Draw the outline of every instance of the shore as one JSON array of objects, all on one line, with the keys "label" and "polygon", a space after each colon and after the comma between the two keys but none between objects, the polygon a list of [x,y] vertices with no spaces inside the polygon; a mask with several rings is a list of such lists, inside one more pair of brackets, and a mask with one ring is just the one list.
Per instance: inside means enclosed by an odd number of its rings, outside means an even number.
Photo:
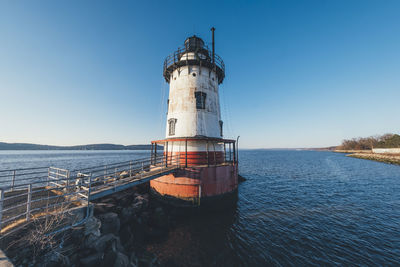
[{"label": "shore", "polygon": [[342,153],[350,153],[346,156],[362,159],[371,160],[382,162],[390,164],[395,164],[400,165],[400,154],[381,154],[373,153],[369,150],[335,150],[335,152]]}]

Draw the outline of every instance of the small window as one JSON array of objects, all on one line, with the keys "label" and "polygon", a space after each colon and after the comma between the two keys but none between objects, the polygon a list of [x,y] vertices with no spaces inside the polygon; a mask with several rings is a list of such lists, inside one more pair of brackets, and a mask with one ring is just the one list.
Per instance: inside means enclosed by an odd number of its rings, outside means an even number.
[{"label": "small window", "polygon": [[220,131],[220,135],[222,138],[223,134],[223,121],[221,120],[219,121]]},{"label": "small window", "polygon": [[202,92],[195,92],[196,104],[196,108],[199,109],[205,109],[206,93]]},{"label": "small window", "polygon": [[192,76],[195,77],[196,77],[196,73],[192,73]]},{"label": "small window", "polygon": [[175,135],[175,127],[177,120],[178,119],[172,118],[168,120],[169,128],[169,134],[170,136]]},{"label": "small window", "polygon": [[169,107],[169,98],[167,101],[167,113],[168,115]]}]

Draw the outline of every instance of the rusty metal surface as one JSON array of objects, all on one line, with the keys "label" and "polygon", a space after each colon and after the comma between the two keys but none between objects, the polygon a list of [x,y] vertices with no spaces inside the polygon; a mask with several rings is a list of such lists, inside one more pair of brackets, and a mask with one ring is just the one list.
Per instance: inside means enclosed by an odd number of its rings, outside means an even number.
[{"label": "rusty metal surface", "polygon": [[168,197],[168,196],[172,197],[185,199],[188,198],[196,198],[216,196],[236,190],[238,185],[237,172],[237,167],[233,165],[227,165],[229,166],[197,167],[182,169],[173,174],[163,176],[150,182],[150,186],[154,191],[163,196]]}]

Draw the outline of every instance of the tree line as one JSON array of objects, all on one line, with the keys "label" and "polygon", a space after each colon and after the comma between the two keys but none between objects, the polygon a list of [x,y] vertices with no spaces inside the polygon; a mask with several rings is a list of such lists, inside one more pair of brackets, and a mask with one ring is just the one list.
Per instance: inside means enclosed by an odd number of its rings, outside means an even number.
[{"label": "tree line", "polygon": [[342,150],[369,150],[373,148],[400,148],[400,135],[396,134],[386,133],[388,134],[365,137],[360,137],[351,139],[347,139],[343,140],[341,145],[336,148]]}]

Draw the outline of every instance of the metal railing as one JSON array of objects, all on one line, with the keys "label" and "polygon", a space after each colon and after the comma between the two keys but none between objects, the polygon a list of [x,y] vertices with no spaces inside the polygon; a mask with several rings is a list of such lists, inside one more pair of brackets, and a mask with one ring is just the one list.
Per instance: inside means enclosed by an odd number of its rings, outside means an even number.
[{"label": "metal railing", "polygon": [[[220,79],[219,83],[221,83],[225,76],[225,65],[221,57],[214,53],[214,58],[215,62],[213,63],[212,54],[209,48],[205,45],[199,52],[187,50],[185,47],[180,47],[174,52],[167,56],[164,61],[163,70],[164,75],[169,83],[169,76],[171,72],[170,69],[177,65],[186,61],[190,61],[194,60],[202,63],[206,66],[214,66],[219,69],[218,74]],[[191,54],[193,53],[194,57]]]},{"label": "metal railing", "polygon": [[29,222],[34,219],[56,213],[65,212],[75,207],[87,205],[88,210],[86,214],[89,214],[89,204],[92,199],[123,190],[129,187],[155,178],[175,169],[180,166],[180,162],[179,155],[175,156],[164,156],[157,158],[147,158],[122,162],[70,171],[69,170],[52,167],[31,168],[11,170],[4,170],[0,171],[0,213],[0,239],[5,236],[22,228]]}]

